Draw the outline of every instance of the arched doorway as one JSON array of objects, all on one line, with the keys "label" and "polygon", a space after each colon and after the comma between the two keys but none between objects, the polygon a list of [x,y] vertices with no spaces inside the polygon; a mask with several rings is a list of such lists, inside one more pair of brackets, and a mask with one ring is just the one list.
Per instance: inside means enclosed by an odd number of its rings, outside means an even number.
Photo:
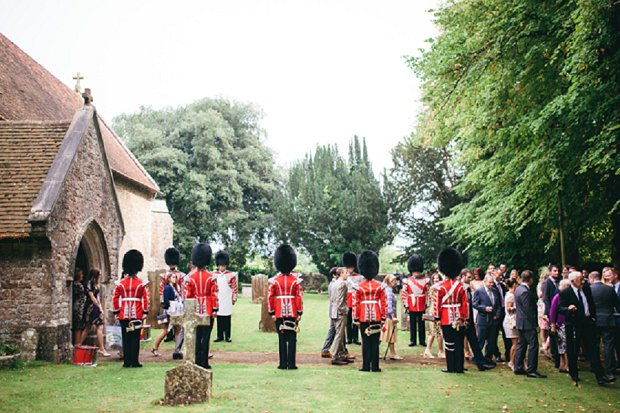
[{"label": "arched doorway", "polygon": [[[91,269],[96,268],[100,270],[101,274],[100,282],[101,286],[101,297],[104,302],[107,295],[107,285],[110,278],[110,264],[108,250],[102,230],[96,221],[92,220],[86,225],[80,240],[77,244],[73,270],[75,274],[78,270],[82,270],[84,275],[84,283],[88,278],[88,274]],[[70,304],[71,311],[70,318],[72,321],[72,327],[74,331],[83,327],[84,323],[77,319],[83,317],[84,313],[80,308],[80,302],[76,301],[76,297],[81,296],[79,292],[80,288],[75,288],[75,275],[74,281],[71,285],[71,306]]]}]

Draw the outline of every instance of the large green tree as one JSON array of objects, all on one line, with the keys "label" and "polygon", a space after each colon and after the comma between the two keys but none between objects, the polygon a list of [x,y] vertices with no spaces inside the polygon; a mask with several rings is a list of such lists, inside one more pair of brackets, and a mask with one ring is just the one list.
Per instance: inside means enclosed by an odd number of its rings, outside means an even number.
[{"label": "large green tree", "polygon": [[393,239],[393,232],[388,220],[388,204],[379,182],[373,174],[365,142],[356,136],[351,142],[348,161],[340,156],[335,146],[318,146],[313,154],[309,154],[303,159],[293,164],[289,171],[288,176],[273,204],[273,211],[276,218],[275,235],[278,240],[290,242],[308,252],[319,271],[325,274],[332,266],[340,265],[341,254],[347,251],[359,252],[365,249],[378,250]]},{"label": "large green tree", "polygon": [[445,229],[442,219],[448,216],[452,207],[458,204],[461,199],[453,189],[460,179],[460,172],[453,164],[450,151],[446,148],[436,148],[420,140],[418,136],[413,135],[400,142],[392,151],[393,166],[389,176],[392,219],[398,226],[400,235],[412,242],[397,259],[404,263],[413,252],[420,254],[429,265],[435,261],[440,250],[445,247],[455,245],[455,240]]},{"label": "large green tree", "polygon": [[175,223],[174,230],[175,244],[179,244],[183,253],[188,253],[196,239],[221,242],[228,250],[234,265],[242,266],[250,254],[261,246],[269,231],[271,220],[270,204],[276,189],[276,182],[272,154],[263,143],[263,131],[259,125],[263,115],[255,105],[233,102],[223,99],[203,99],[189,105],[172,109],[155,110],[142,107],[138,113],[118,116],[113,121],[114,128],[147,170],[159,184]]},{"label": "large green tree", "polygon": [[417,134],[437,146],[454,148],[457,164],[465,172],[455,191],[468,201],[455,206],[443,222],[455,238],[468,246],[469,250],[492,258],[507,257],[514,265],[526,266],[559,260],[559,222],[563,220],[566,261],[575,264],[613,259],[620,266],[620,157],[618,153],[620,136],[620,3],[606,0],[464,0],[447,2],[434,14],[441,33],[418,58],[410,58],[409,63],[423,81],[424,109]]}]

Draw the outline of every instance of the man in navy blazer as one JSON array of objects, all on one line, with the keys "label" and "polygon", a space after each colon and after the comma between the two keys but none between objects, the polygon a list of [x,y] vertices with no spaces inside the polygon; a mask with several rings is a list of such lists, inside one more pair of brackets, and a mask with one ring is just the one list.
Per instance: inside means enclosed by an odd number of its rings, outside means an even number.
[{"label": "man in navy blazer", "polygon": [[[515,357],[514,366],[514,373],[518,375],[527,374],[527,377],[534,378],[546,378],[546,376],[538,373],[538,353],[539,349],[538,336],[538,317],[536,301],[536,294],[531,289],[534,282],[534,276],[531,270],[524,270],[521,275],[522,282],[517,288],[515,292],[516,320],[516,326],[518,330],[518,340]],[[524,361],[526,349],[527,351],[527,371],[524,370]]]},{"label": "man in navy blazer", "polygon": [[[614,336],[615,346],[615,351],[614,370],[609,372],[613,374],[620,374],[620,305],[616,309],[614,314],[615,324],[615,332]],[[617,271],[612,267],[605,267],[602,272],[603,277],[605,284],[610,285],[614,290],[618,298],[620,299],[620,280]]]},{"label": "man in navy blazer", "polygon": [[478,341],[481,348],[484,348],[486,342],[485,358],[488,363],[492,362],[493,355],[497,353],[496,349],[499,324],[501,313],[501,303],[499,293],[494,287],[494,280],[491,275],[487,275],[484,280],[484,286],[476,290],[473,295],[472,302],[473,306],[478,312],[476,320],[476,324],[478,328]]},{"label": "man in navy blazer", "polygon": [[596,311],[596,328],[595,347],[598,348],[602,339],[605,359],[604,369],[605,375],[610,375],[615,368],[615,339],[614,335],[615,331],[615,323],[614,316],[615,310],[620,304],[616,293],[613,288],[602,283],[601,274],[595,271],[589,274],[590,287]]}]

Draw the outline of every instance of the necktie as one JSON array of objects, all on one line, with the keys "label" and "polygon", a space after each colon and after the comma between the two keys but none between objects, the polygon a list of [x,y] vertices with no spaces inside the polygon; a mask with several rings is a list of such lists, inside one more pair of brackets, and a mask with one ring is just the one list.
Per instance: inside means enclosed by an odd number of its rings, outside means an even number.
[{"label": "necktie", "polygon": [[494,295],[492,291],[492,289],[487,289],[487,292],[490,298],[492,305],[493,307],[494,305]]}]

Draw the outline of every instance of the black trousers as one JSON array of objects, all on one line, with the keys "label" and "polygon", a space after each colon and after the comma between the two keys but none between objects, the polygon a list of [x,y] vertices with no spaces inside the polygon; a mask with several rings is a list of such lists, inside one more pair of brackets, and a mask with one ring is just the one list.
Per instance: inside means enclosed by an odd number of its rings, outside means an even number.
[{"label": "black trousers", "polygon": [[358,328],[358,326],[353,323],[352,310],[352,308],[349,308],[347,318],[346,341],[349,344],[353,342],[354,341],[359,341]]},{"label": "black trousers", "polygon": [[223,316],[218,315],[216,319],[217,321],[217,340],[230,339],[231,337],[231,315]]},{"label": "black trousers", "polygon": [[367,371],[379,371],[379,355],[380,333],[369,335],[364,334],[366,330],[370,325],[381,324],[376,322],[361,322],[360,326],[362,341],[362,370]]},{"label": "black trousers", "polygon": [[418,333],[419,341],[421,345],[426,345],[425,337],[426,339],[425,326],[425,322],[422,317],[425,312],[409,312],[410,334],[410,343],[416,345],[416,332]]},{"label": "black trousers", "polygon": [[280,330],[280,327],[285,320],[296,321],[296,318],[276,318],[276,331],[278,335],[279,343],[279,369],[287,369],[296,368],[296,338],[297,334],[295,331],[286,329]]},{"label": "black trousers", "polygon": [[498,331],[498,325],[494,324],[478,324],[478,341],[480,344],[481,348],[485,347],[485,358],[490,361],[491,361],[494,355],[497,358],[499,351],[497,347]]},{"label": "black trousers", "polygon": [[549,339],[551,355],[554,362],[555,367],[559,369],[560,361],[560,356],[558,350],[558,342],[557,333],[553,334],[549,328],[548,332],[550,339]]},{"label": "black trousers", "polygon": [[614,354],[615,350],[615,336],[614,327],[598,327],[598,325],[596,329],[595,346],[597,349],[600,348],[600,344],[602,340],[604,352],[604,373],[607,374],[615,369],[615,358]]},{"label": "black trousers", "polygon": [[141,329],[137,329],[130,332],[125,332],[129,325],[130,320],[120,320],[121,330],[124,367],[134,367],[140,365],[139,360],[140,341]]},{"label": "black trousers", "polygon": [[207,326],[197,326],[196,329],[195,356],[195,361],[197,365],[206,368],[210,368],[208,361],[210,340],[210,336],[212,331],[213,325],[213,318],[211,318],[211,324]]},{"label": "black trousers", "polygon": [[445,326],[441,326],[444,343],[447,368],[447,372],[464,373],[464,346],[465,328],[463,327],[458,330],[455,329],[451,326]]},{"label": "black trousers", "polygon": [[526,374],[537,372],[538,366],[538,354],[539,350],[538,335],[536,329],[528,329],[526,330],[518,330],[518,339],[515,356],[514,367],[514,371],[520,371],[524,369],[524,360],[526,351],[527,349],[527,360],[528,358]]},{"label": "black trousers", "polygon": [[614,331],[615,333],[615,362],[614,369],[620,369],[620,327],[616,326]]},{"label": "black trousers", "polygon": [[600,354],[598,346],[595,345],[596,327],[591,321],[581,324],[565,323],[567,346],[567,353],[570,378],[577,379],[579,375],[578,370],[577,359],[579,351],[578,342],[579,338],[581,340],[585,348],[587,358],[591,365],[592,370],[598,380],[602,379],[604,372],[600,360]]},{"label": "black trousers", "polygon": [[481,347],[477,337],[476,332],[475,325],[471,322],[465,330],[465,335],[468,341],[470,347],[473,353],[475,363],[479,366],[483,366],[485,359],[482,353]]}]

